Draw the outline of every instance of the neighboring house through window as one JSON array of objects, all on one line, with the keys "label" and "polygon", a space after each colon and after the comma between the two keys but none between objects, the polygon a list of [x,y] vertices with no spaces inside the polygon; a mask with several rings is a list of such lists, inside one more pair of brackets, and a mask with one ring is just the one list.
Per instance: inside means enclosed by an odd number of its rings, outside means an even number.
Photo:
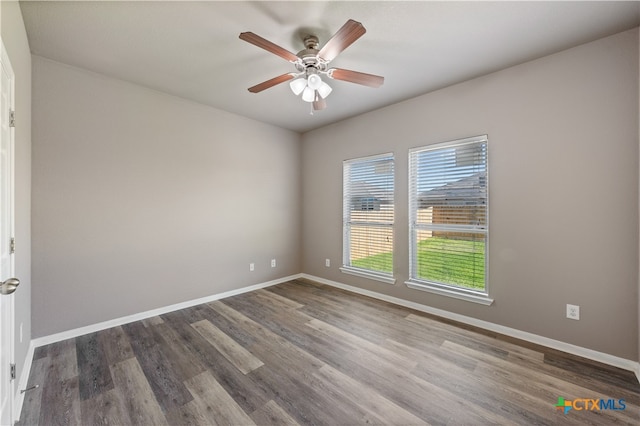
[{"label": "neighboring house through window", "polygon": [[409,150],[410,180],[409,184],[410,268],[410,279],[406,283],[409,287],[485,304],[493,303],[488,294],[487,277],[488,206],[487,136],[480,136]]},{"label": "neighboring house through window", "polygon": [[343,265],[341,269],[344,272],[367,277],[389,283],[394,283],[393,274],[393,236],[394,214],[394,158],[391,153],[343,161]]}]

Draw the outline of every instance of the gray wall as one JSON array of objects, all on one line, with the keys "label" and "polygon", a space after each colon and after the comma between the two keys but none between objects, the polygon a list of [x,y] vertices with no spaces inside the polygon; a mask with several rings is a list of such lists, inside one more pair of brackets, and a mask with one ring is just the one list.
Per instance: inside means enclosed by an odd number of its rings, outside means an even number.
[{"label": "gray wall", "polygon": [[[16,242],[15,275],[22,281],[15,295],[15,333],[16,339],[15,354],[17,377],[21,376],[31,337],[31,57],[19,3],[0,1],[0,20],[1,36],[7,50],[15,76],[15,102],[16,112],[15,145],[15,229]],[[20,342],[20,329],[22,325],[23,338]]]},{"label": "gray wall", "polygon": [[[300,248],[300,138],[298,134],[127,83],[33,56],[33,336],[39,337],[299,273],[301,269]],[[277,258],[277,268],[270,268],[270,258]],[[249,272],[249,262],[255,262],[255,272]]]},{"label": "gray wall", "polygon": [[[536,60],[313,131],[303,135],[303,272],[367,289],[629,359],[638,360],[638,83],[638,33],[636,29]],[[489,307],[406,288],[404,282],[408,277],[407,152],[409,148],[481,134],[489,135],[490,212],[489,289],[495,303]],[[341,251],[342,160],[391,151],[395,153],[396,175],[395,276],[398,282],[393,286],[340,273]],[[566,303],[581,305],[581,321],[565,319]],[[324,266],[326,257],[331,259],[331,269]]]},{"label": "gray wall", "polygon": [[[630,359],[640,359],[638,209],[639,165],[639,35],[636,29],[426,95],[305,134],[301,150],[298,134],[33,56],[33,140],[33,337],[41,336],[278,278],[300,271]],[[408,148],[485,133],[490,137],[490,291],[496,302],[487,307],[405,288],[408,266],[407,211],[407,152]],[[396,152],[397,201],[395,287],[340,273],[342,160],[389,151]],[[581,321],[564,319],[565,303],[581,305]],[[279,266],[272,270],[267,264],[274,256]],[[256,272],[248,272],[248,262],[256,262]],[[23,222],[21,234],[28,236],[28,223]],[[324,258],[332,259],[332,268],[324,267]],[[28,202],[19,206],[28,216]]]}]

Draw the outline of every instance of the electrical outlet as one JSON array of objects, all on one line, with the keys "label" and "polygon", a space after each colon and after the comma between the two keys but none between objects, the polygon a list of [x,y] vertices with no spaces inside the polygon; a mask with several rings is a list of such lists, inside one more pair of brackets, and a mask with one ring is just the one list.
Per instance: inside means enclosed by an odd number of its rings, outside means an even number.
[{"label": "electrical outlet", "polygon": [[577,320],[581,319],[580,318],[580,307],[577,305],[566,304],[566,317],[570,319]]},{"label": "electrical outlet", "polygon": [[254,271],[255,267],[254,263],[250,263],[249,267],[249,271]]},{"label": "electrical outlet", "polygon": [[326,267],[330,267],[330,260],[328,257],[325,261],[325,265]]},{"label": "electrical outlet", "polygon": [[276,267],[276,259],[271,259],[271,267],[274,268]]}]

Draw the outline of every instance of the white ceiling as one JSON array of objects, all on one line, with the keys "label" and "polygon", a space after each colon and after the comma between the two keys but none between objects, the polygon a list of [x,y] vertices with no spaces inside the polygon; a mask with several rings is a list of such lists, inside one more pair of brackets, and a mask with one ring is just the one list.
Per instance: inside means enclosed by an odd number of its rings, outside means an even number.
[{"label": "white ceiling", "polygon": [[[303,132],[485,74],[638,26],[640,22],[640,2],[352,2],[333,1],[265,2],[172,1],[152,2],[93,1],[87,2],[23,1],[21,5],[31,50],[34,54],[131,82],[295,131]],[[295,71],[292,64],[238,38],[240,32],[251,31],[295,53],[302,49],[301,32],[313,33],[319,37],[321,46],[350,18],[363,23],[368,32],[331,62],[332,66],[385,76],[384,86],[376,89],[336,80],[327,81],[335,89],[327,99],[328,109],[309,115],[309,105],[293,95],[286,83],[256,94],[248,93],[247,88],[278,75]]]}]

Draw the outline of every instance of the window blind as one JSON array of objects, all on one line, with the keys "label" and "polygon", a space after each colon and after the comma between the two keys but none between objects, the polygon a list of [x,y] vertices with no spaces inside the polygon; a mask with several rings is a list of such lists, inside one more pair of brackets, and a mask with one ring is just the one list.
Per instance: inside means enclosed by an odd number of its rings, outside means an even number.
[{"label": "window blind", "polygon": [[381,275],[391,277],[393,273],[393,235],[394,213],[394,159],[392,153],[344,161],[343,166],[343,268],[349,269],[353,272],[361,271],[368,274]]},{"label": "window blind", "polygon": [[411,280],[433,284],[486,293],[486,248],[488,227],[487,190],[487,136],[481,136],[411,150],[409,155],[410,171],[410,268]]}]

